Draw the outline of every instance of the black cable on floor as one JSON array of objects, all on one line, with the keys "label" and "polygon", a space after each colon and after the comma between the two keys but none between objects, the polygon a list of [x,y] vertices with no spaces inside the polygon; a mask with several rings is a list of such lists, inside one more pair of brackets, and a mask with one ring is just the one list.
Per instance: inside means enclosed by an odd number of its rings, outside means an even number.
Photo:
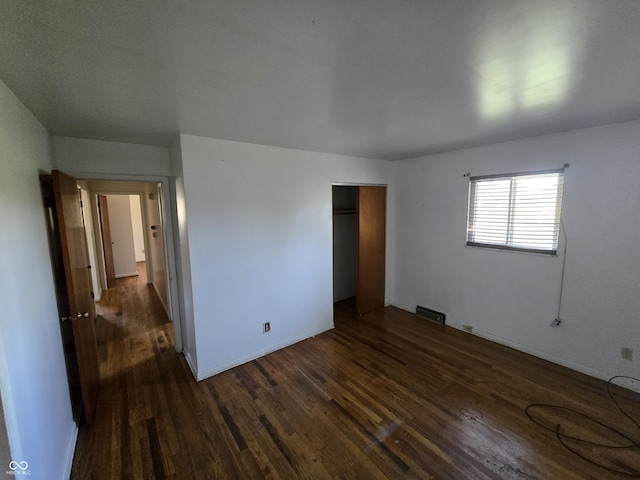
[{"label": "black cable on floor", "polygon": [[[531,404],[526,407],[525,412],[531,421],[554,433],[562,446],[572,453],[585,460],[606,470],[625,476],[633,478],[640,478],[640,471],[636,467],[628,466],[621,462],[617,466],[622,468],[620,470],[611,466],[602,464],[571,447],[566,442],[570,440],[596,447],[613,451],[628,450],[637,450],[640,459],[640,421],[633,418],[631,414],[622,407],[611,391],[611,385],[614,380],[619,379],[625,379],[640,382],[640,379],[627,376],[614,376],[607,381],[607,393],[610,398],[623,415],[629,419],[638,430],[639,434],[638,439],[634,439],[619,430],[596,419],[588,415],[571,408],[556,405],[544,404]],[[557,424],[555,428],[551,428],[535,418],[529,410],[537,408],[553,409],[567,412],[584,418],[594,424],[598,425],[627,441],[622,445],[607,445],[564,434],[561,431],[561,425]]]}]

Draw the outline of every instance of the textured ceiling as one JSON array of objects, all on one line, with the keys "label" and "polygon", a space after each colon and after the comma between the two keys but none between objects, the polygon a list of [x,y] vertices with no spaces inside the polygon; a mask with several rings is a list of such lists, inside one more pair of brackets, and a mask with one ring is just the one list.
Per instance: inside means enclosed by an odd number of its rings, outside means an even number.
[{"label": "textured ceiling", "polygon": [[388,159],[396,159],[640,118],[640,1],[636,0],[386,0],[282,0],[278,1],[76,0],[56,1],[0,0],[0,78],[53,134],[165,146],[179,133],[333,153]]}]

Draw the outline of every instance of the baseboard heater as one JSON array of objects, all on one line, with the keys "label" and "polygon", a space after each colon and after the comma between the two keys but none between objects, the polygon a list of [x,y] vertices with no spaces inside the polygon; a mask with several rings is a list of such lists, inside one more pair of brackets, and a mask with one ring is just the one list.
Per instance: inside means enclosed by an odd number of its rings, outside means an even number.
[{"label": "baseboard heater", "polygon": [[418,305],[416,308],[416,315],[422,318],[444,325],[445,323],[446,316],[444,313],[440,312]]}]

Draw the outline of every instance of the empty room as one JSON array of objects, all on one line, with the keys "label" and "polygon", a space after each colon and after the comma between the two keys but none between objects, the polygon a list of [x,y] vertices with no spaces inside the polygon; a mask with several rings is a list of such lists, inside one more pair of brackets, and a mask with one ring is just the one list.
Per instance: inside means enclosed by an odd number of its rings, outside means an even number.
[{"label": "empty room", "polygon": [[0,471],[6,478],[59,479],[249,479],[254,478],[610,479],[640,478],[640,92],[640,2],[634,0],[284,1],[148,1],[3,1],[0,17],[0,379]]}]

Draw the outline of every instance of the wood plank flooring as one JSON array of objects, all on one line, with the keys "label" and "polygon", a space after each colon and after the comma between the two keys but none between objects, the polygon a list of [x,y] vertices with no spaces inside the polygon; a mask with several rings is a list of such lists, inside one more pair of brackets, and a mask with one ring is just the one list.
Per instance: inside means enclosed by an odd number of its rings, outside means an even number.
[{"label": "wood plank flooring", "polygon": [[[485,340],[423,320],[395,308],[386,308],[358,318],[352,301],[337,304],[335,329],[198,383],[194,381],[182,357],[173,350],[172,326],[142,278],[121,280],[99,303],[98,335],[103,380],[94,425],[80,429],[71,479],[330,479],[432,478],[437,479],[590,479],[627,478],[591,464],[562,447],[556,434],[529,420],[524,409],[533,402],[569,407],[616,427],[640,444],[640,433],[607,396],[605,383]],[[561,434],[603,442],[621,442],[618,436],[567,410],[541,406],[531,414],[554,429],[561,423]],[[574,440],[565,440],[576,450],[614,467],[639,469],[640,450],[606,450]],[[613,387],[618,400],[636,419],[640,419],[640,395]]]}]

